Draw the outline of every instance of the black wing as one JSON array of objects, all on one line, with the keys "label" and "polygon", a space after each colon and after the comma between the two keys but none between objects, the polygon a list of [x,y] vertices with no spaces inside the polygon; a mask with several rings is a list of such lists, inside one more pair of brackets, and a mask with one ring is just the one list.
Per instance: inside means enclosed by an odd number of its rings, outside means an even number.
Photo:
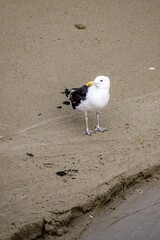
[{"label": "black wing", "polygon": [[88,90],[88,86],[84,85],[82,87],[78,88],[72,88],[71,90],[67,89],[64,90],[65,94],[71,102],[73,108],[75,109],[77,105],[78,106],[79,105],[81,101],[86,99],[86,97]]}]

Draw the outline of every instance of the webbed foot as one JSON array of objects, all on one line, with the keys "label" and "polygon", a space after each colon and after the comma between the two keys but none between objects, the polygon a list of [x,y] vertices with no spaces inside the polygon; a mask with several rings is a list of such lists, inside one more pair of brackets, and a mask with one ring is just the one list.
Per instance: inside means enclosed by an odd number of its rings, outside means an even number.
[{"label": "webbed foot", "polygon": [[100,127],[96,127],[95,131],[104,132],[104,131],[108,131],[108,129]]},{"label": "webbed foot", "polygon": [[94,133],[94,131],[87,129],[85,129],[87,130],[83,132],[83,135],[87,135],[91,136],[92,133]]}]

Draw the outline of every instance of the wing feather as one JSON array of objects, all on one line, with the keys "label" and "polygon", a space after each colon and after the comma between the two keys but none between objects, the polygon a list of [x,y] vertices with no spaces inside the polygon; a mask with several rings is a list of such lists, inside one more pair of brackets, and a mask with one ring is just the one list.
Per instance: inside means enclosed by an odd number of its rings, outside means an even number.
[{"label": "wing feather", "polygon": [[73,109],[76,109],[76,105],[77,106],[82,102],[80,101],[84,101],[86,98],[86,97],[88,90],[88,86],[86,85],[81,86],[83,87],[77,88],[73,88],[69,90],[70,89],[65,89],[65,94],[71,102]]}]

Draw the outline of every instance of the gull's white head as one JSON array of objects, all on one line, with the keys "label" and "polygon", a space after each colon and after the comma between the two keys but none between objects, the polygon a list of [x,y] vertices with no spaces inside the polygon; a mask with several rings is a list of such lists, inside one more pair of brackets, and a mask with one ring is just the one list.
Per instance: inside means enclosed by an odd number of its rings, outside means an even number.
[{"label": "gull's white head", "polygon": [[110,87],[110,81],[108,77],[104,76],[99,76],[97,77],[96,77],[94,81],[90,82],[87,83],[87,86],[90,86],[95,85],[95,87],[105,89],[109,89]]}]

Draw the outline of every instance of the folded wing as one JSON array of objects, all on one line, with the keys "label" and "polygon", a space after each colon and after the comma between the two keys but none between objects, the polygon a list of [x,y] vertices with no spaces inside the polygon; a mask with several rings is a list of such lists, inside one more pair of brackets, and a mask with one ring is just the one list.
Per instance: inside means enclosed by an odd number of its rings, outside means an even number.
[{"label": "folded wing", "polygon": [[73,109],[76,109],[76,105],[77,107],[81,102],[81,101],[86,99],[86,97],[88,90],[89,87],[85,85],[81,86],[83,87],[77,88],[73,88],[69,90],[70,89],[65,89],[65,94],[70,101],[72,105]]}]

